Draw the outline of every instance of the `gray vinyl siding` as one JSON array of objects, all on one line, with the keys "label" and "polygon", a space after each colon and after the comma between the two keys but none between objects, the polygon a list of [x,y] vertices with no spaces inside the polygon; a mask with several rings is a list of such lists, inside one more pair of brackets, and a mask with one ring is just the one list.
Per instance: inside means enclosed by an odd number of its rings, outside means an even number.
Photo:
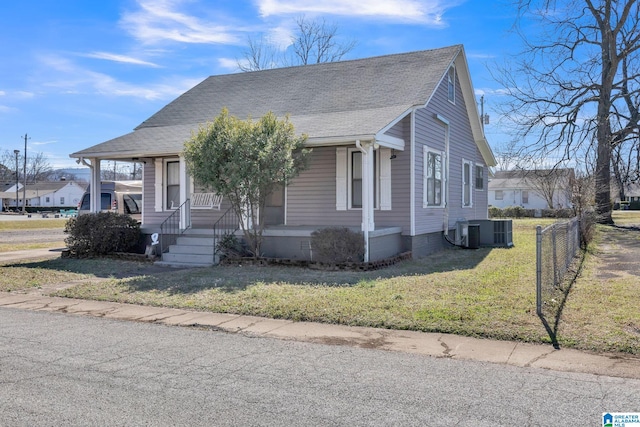
[{"label": "gray vinyl siding", "polygon": [[395,150],[396,158],[391,160],[391,183],[392,209],[388,211],[379,210],[375,210],[374,214],[376,227],[387,226],[397,226],[402,227],[402,234],[410,234],[410,170],[411,160],[410,143],[411,121],[410,114],[389,130],[387,134],[394,137],[403,139],[405,142],[405,147],[404,151]]},{"label": "gray vinyl siding", "polygon": [[[447,84],[446,80],[440,84],[428,105],[416,111],[416,145],[415,149],[416,161],[415,177],[416,187],[416,235],[442,231],[445,216],[448,212],[448,227],[452,227],[460,219],[487,219],[487,186],[486,177],[488,173],[485,165],[484,187],[482,191],[474,189],[474,165],[485,163],[474,140],[463,95],[458,81],[456,81],[456,93],[455,104],[450,102],[447,95]],[[446,126],[435,117],[439,115],[449,121],[449,134],[448,179],[445,191],[447,203],[446,209],[437,207],[423,208],[423,145],[428,146],[430,150],[445,151]],[[462,208],[462,159],[472,162],[471,190],[472,194],[472,207]]]},{"label": "gray vinyl siding", "polygon": [[[156,213],[155,206],[155,159],[150,159],[145,159],[146,162],[143,169],[143,221],[142,225],[147,228],[151,228],[159,226],[163,221],[171,215],[172,210],[164,210]],[[196,228],[207,228],[212,226],[230,207],[228,200],[223,199],[222,205],[220,210],[214,209],[192,209],[191,214],[192,226]]]},{"label": "gray vinyl siding", "polygon": [[362,218],[361,210],[346,210],[340,211],[336,210],[336,147],[315,147],[312,152],[308,168],[292,181],[287,188],[287,202],[286,223],[291,226],[310,225],[345,226],[360,226]]}]

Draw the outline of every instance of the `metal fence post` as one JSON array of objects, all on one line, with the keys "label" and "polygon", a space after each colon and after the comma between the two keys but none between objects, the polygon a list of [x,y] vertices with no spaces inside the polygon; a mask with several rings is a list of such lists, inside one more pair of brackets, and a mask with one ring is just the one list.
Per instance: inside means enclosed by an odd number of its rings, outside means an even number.
[{"label": "metal fence post", "polygon": [[542,314],[542,227],[538,225],[536,228],[536,310],[538,315],[541,316]]}]

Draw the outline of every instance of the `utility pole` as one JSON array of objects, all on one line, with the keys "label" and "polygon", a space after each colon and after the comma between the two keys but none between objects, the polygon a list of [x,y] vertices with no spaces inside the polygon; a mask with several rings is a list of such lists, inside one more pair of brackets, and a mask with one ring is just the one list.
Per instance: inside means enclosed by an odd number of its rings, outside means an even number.
[{"label": "utility pole", "polygon": [[484,128],[485,124],[489,124],[489,115],[484,113],[484,95],[481,95],[480,100],[481,114],[480,119],[481,117],[481,124],[484,132]]},{"label": "utility pole", "polygon": [[26,174],[27,156],[27,140],[30,139],[27,135],[27,133],[25,133],[24,138],[25,143],[24,148],[24,153],[23,174],[23,178],[24,182],[23,189],[23,201],[22,214],[26,214],[26,192],[27,178]]},{"label": "utility pole", "polygon": [[15,156],[16,170],[15,172],[16,176],[16,193],[15,210],[17,213],[18,209],[19,194],[18,190],[19,178],[18,171],[19,173],[18,164],[18,160],[19,150],[15,149],[14,152]]}]

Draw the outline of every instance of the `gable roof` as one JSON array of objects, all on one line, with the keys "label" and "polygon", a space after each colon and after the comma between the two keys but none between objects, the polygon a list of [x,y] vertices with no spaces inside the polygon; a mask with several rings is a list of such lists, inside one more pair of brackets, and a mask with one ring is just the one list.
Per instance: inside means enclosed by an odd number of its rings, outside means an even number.
[{"label": "gable roof", "polygon": [[258,118],[271,111],[281,118],[288,114],[297,133],[308,135],[309,144],[321,144],[328,141],[345,142],[357,139],[371,140],[387,126],[414,107],[426,104],[452,64],[463,51],[461,44],[444,48],[354,60],[214,76],[209,77],[170,103],[139,125],[133,132],[75,153],[70,157],[141,157],[180,153],[184,143],[200,125],[212,120],[226,107],[231,115],[244,119],[248,117]]},{"label": "gable roof", "polygon": [[494,177],[489,182],[490,189],[524,189],[533,187],[536,185],[530,181],[540,177],[543,179],[547,177],[556,177],[550,182],[554,182],[559,186],[564,186],[568,184],[570,178],[574,176],[574,169],[570,168],[556,168],[554,169],[547,169],[527,170],[521,169],[505,171],[498,171],[494,172]]}]

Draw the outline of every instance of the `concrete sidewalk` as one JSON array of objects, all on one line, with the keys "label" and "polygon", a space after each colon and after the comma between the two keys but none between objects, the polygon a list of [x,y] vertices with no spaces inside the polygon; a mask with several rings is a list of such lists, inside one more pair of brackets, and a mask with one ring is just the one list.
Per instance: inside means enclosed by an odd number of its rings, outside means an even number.
[{"label": "concrete sidewalk", "polygon": [[0,252],[0,264],[16,262],[23,260],[38,259],[49,259],[58,258],[61,256],[61,252],[66,248],[57,248],[55,249],[32,249],[8,252]]},{"label": "concrete sidewalk", "polygon": [[32,294],[0,293],[0,308],[23,309],[100,317],[128,321],[135,321],[185,327],[195,327],[245,335],[336,345],[346,345],[365,348],[421,354],[427,356],[480,361],[522,367],[528,367],[620,377],[640,379],[640,358],[631,356],[598,354],[569,349],[556,350],[550,345],[541,345],[471,338],[454,335],[346,326],[272,319],[228,314],[212,313],[85,300],[50,297]]}]

